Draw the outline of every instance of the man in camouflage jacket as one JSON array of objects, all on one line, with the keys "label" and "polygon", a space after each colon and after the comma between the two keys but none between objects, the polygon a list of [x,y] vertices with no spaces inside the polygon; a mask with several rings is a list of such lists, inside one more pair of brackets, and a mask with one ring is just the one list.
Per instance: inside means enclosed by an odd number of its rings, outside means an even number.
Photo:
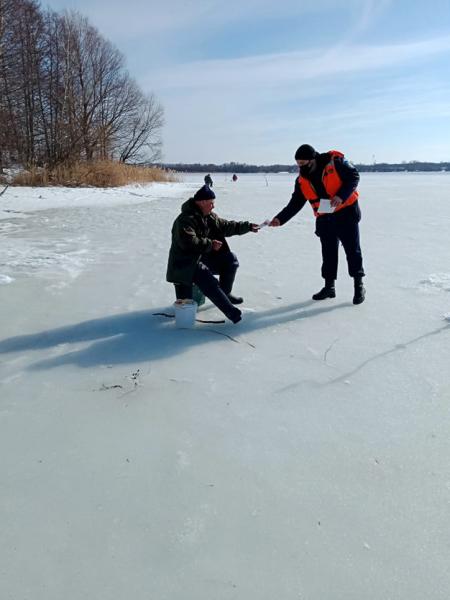
[{"label": "man in camouflage jacket", "polygon": [[[172,229],[172,242],[169,254],[167,273],[167,281],[174,283],[177,298],[192,298],[192,287],[194,283],[234,324],[241,320],[242,312],[234,305],[242,303],[244,299],[232,295],[231,291],[239,264],[236,255],[232,253],[225,238],[250,232],[257,232],[259,228],[256,224],[245,221],[237,222],[223,219],[213,212],[215,193],[206,185],[197,191],[195,195],[182,205],[181,213],[174,222]],[[218,281],[214,275],[219,275]]]}]

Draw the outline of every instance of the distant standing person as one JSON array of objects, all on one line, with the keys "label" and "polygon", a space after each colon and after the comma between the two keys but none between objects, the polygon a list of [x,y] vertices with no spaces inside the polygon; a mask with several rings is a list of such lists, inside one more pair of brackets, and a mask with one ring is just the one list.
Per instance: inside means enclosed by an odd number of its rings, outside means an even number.
[{"label": "distant standing person", "polygon": [[237,181],[238,177],[236,174],[233,174],[232,179],[234,182]]},{"label": "distant standing person", "polygon": [[[334,150],[324,153],[318,153],[311,145],[303,144],[296,151],[295,158],[299,168],[299,173],[292,196],[288,204],[270,221],[270,226],[275,227],[283,225],[301,210],[307,201],[311,204],[316,220],[315,234],[320,238],[322,249],[322,266],[321,273],[325,283],[324,287],[311,297],[316,301],[336,297],[335,282],[337,277],[339,241],[342,243],[347,259],[349,275],[354,279],[354,289],[353,304],[361,304],[365,298],[365,289],[363,285],[364,270],[360,243],[359,222],[361,218],[357,188],[359,181],[359,174],[355,167],[347,161],[341,152]],[[329,199],[329,208],[322,207],[321,199]]]},{"label": "distant standing person", "polygon": [[210,174],[207,174],[204,178],[205,185],[209,186],[210,188],[213,187],[213,181]]},{"label": "distant standing person", "polygon": [[[240,235],[260,230],[258,225],[247,221],[228,221],[213,213],[215,194],[206,184],[196,192],[194,196],[185,202],[181,208],[181,214],[176,218],[172,228],[172,242],[169,254],[166,280],[174,284],[177,299],[192,298],[194,283],[234,324],[241,320],[242,313],[235,305],[243,303],[243,298],[235,296],[231,293],[237,269],[239,265],[236,255],[232,253],[225,238],[235,235]],[[213,276],[219,274],[219,281]]]}]

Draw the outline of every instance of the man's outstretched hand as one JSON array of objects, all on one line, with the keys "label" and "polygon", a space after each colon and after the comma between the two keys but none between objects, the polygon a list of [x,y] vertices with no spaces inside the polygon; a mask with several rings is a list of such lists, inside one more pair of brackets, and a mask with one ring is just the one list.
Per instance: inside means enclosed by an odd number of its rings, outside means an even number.
[{"label": "man's outstretched hand", "polygon": [[272,227],[277,227],[281,226],[280,220],[278,218],[274,218],[270,221],[269,226]]},{"label": "man's outstretched hand", "polygon": [[257,224],[253,223],[249,224],[251,225],[251,231],[255,233],[256,233],[260,230],[260,226]]}]

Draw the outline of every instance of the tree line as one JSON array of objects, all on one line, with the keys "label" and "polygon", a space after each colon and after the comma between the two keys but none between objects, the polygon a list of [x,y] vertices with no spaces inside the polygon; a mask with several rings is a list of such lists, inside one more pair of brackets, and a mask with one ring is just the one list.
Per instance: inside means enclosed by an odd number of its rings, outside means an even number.
[{"label": "tree line", "polygon": [[87,19],[76,12],[57,13],[51,10],[42,10],[37,0],[0,0],[0,168],[13,163],[29,166],[53,166],[67,162],[110,159],[125,162],[154,161],[160,158],[163,109],[153,94],[145,94],[127,71],[123,55],[90,24]]},{"label": "tree line", "polygon": [[[219,165],[208,163],[158,163],[154,166],[178,172],[194,172],[239,173],[278,173],[282,172],[297,173],[299,168],[294,164],[286,165],[279,164],[267,165],[254,165],[243,163],[232,162]],[[394,163],[360,164],[355,164],[355,167],[362,172],[406,172],[433,171],[450,171],[450,162],[441,162],[437,163],[413,161],[411,162]]]}]

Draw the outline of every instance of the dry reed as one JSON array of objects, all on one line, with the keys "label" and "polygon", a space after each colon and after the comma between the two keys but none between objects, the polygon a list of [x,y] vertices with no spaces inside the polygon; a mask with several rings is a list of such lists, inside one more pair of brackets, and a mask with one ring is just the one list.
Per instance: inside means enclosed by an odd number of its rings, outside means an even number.
[{"label": "dry reed", "polygon": [[157,168],[126,164],[112,161],[96,161],[94,162],[83,162],[58,165],[52,168],[35,168],[21,172],[13,178],[12,185],[33,187],[40,186],[91,187],[118,187],[135,183],[178,181],[175,173]]}]

